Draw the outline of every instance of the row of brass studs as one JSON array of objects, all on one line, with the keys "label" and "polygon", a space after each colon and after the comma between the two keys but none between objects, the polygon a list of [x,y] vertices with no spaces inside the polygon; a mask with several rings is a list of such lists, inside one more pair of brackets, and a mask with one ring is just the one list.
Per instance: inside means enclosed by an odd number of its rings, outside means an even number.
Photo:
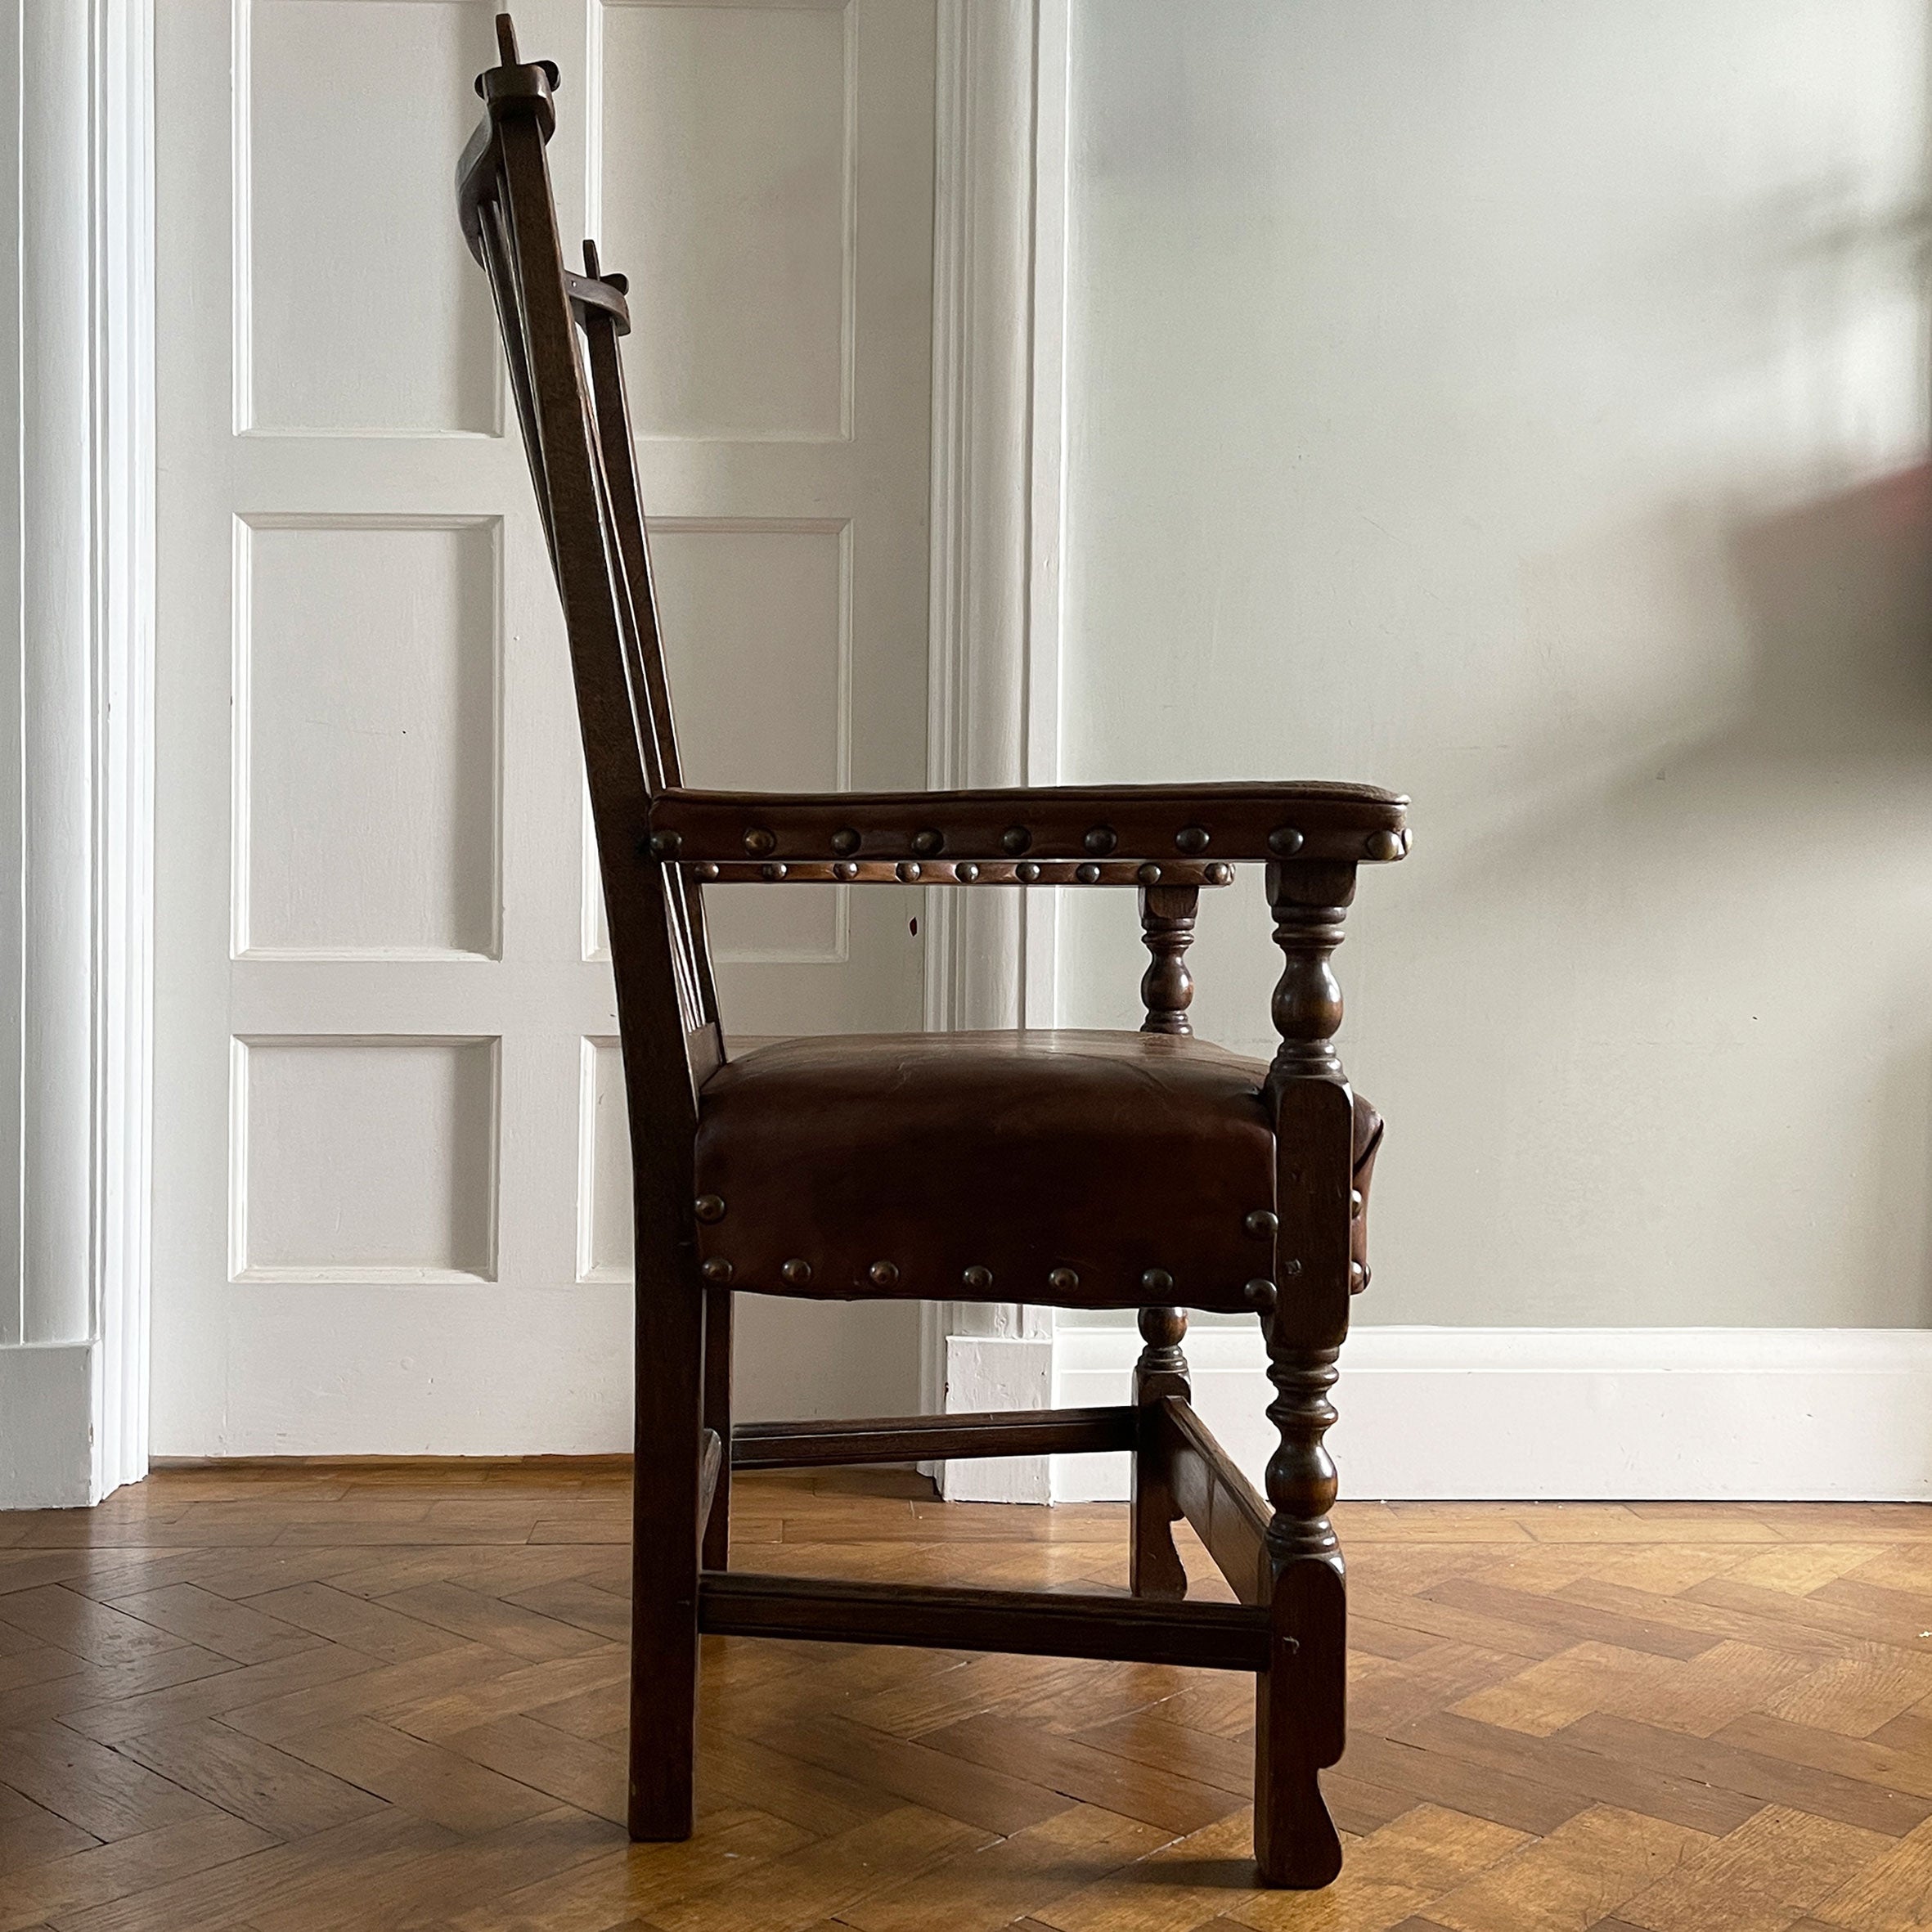
[{"label": "row of brass studs", "polygon": [[[1364,855],[1371,860],[1389,863],[1403,856],[1407,848],[1405,835],[1386,829],[1368,833],[1364,843]],[[1268,834],[1269,851],[1281,857],[1292,857],[1301,851],[1306,841],[1302,832],[1285,826]],[[1190,825],[1175,834],[1175,848],[1187,856],[1199,856],[1210,845],[1210,834],[1204,828]],[[767,828],[752,828],[744,833],[744,849],[753,858],[764,858],[775,851],[776,835]],[[1110,827],[1092,828],[1083,838],[1084,850],[1098,858],[1115,851],[1118,838]],[[654,833],[648,842],[653,856],[673,860],[681,849],[681,836],[674,831]],[[1000,848],[1011,857],[1028,851],[1033,837],[1027,828],[1013,827],[1000,834]],[[944,835],[928,829],[914,834],[911,842],[914,851],[925,857],[934,857],[944,849]],[[860,834],[848,827],[834,833],[830,842],[833,852],[844,858],[859,850]],[[901,878],[917,879],[920,871],[916,861],[904,861],[898,869]],[[781,861],[764,869],[767,878],[784,878],[785,869]],[[1143,883],[1156,883],[1159,874],[1148,879],[1143,869]],[[963,868],[958,876],[968,877]]]},{"label": "row of brass studs", "polygon": [[[1259,1314],[1269,1314],[1277,1305],[1278,1291],[1274,1281],[1261,1277],[1244,1284],[1243,1297]],[[1156,1268],[1143,1271],[1138,1285],[1150,1297],[1164,1297],[1175,1292],[1175,1278],[1166,1270]],[[735,1265],[722,1256],[711,1256],[703,1262],[700,1272],[706,1282],[721,1287],[735,1279]],[[780,1274],[788,1285],[804,1287],[814,1278],[811,1263],[800,1256],[781,1263]],[[886,1292],[898,1286],[901,1269],[888,1260],[873,1262],[866,1271],[873,1285]],[[971,1292],[982,1295],[991,1290],[995,1278],[991,1269],[975,1264],[962,1271],[962,1285]],[[1047,1285],[1056,1293],[1070,1294],[1078,1289],[1081,1278],[1075,1269],[1063,1266],[1049,1271]],[[1350,1292],[1359,1293],[1368,1286],[1368,1271],[1357,1261],[1350,1265]],[[1301,1272],[1299,1261],[1289,1261],[1283,1271],[1292,1278]]]},{"label": "row of brass studs", "polygon": [[[1233,866],[1224,861],[1215,861],[1202,869],[1206,883],[1223,887],[1233,880]],[[956,882],[970,884],[981,878],[981,866],[973,860],[955,861],[950,875]],[[924,875],[924,868],[916,860],[900,860],[894,866],[895,875],[903,883],[918,883]],[[777,883],[789,876],[790,869],[786,861],[771,860],[759,866],[760,878]],[[1014,876],[1022,883],[1037,883],[1043,873],[1040,862],[1022,861],[1014,867]],[[1074,869],[1076,883],[1097,883],[1103,875],[1099,865],[1085,860]],[[835,879],[853,881],[860,875],[859,862],[838,860],[830,868]],[[1134,875],[1140,883],[1150,886],[1160,883],[1164,875],[1161,865],[1151,862],[1142,865]],[[721,865],[717,861],[702,861],[692,868],[699,880],[711,883],[721,877]]]}]

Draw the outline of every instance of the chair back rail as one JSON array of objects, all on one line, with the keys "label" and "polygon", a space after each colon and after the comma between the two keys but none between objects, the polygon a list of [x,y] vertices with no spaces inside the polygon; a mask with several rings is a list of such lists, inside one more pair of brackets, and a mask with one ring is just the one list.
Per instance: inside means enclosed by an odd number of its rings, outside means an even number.
[{"label": "chair back rail", "polygon": [[[496,18],[501,64],[478,78],[487,112],[458,164],[458,199],[465,232],[492,285],[510,381],[568,634],[612,946],[633,1146],[687,1144],[695,1127],[696,1088],[723,1058],[699,885],[681,868],[648,859],[650,802],[681,780],[618,338],[629,326],[623,278],[603,274],[594,243],[586,242],[583,276],[565,269],[546,154],[555,124],[555,67],[520,61],[510,19]],[[639,1188],[658,1180],[666,1252],[689,1237],[690,1188],[677,1177],[686,1160],[637,1163]]]}]

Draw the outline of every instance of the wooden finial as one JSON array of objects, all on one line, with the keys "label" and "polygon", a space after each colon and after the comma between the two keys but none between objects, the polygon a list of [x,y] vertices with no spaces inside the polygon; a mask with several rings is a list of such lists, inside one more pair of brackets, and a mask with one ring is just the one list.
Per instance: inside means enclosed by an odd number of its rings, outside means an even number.
[{"label": "wooden finial", "polygon": [[495,25],[501,61],[505,65],[521,65],[514,20],[510,14],[505,12],[496,16]]}]

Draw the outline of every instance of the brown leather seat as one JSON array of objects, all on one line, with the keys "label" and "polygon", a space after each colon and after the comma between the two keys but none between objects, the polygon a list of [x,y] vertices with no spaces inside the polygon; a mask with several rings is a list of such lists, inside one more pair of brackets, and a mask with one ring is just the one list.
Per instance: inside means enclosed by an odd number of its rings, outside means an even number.
[{"label": "brown leather seat", "polygon": [[[762,1045],[719,1068],[701,1090],[696,1160],[702,1256],[730,1262],[732,1286],[775,1293],[1029,1301],[1108,1308],[1144,1304],[1149,1269],[1171,1275],[1176,1304],[1241,1310],[1247,1283],[1271,1275],[1276,1156],[1269,1112],[1260,1095],[1267,1066],[1191,1036],[1117,1031],[1022,1031],[959,1034],[805,1036]],[[1359,1101],[1355,1128],[1359,1187],[1364,1184],[1382,1123]]]}]

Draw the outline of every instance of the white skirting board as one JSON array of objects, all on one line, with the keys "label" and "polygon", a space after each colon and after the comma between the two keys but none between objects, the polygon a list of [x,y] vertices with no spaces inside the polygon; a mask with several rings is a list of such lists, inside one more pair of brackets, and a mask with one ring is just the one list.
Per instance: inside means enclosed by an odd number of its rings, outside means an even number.
[{"label": "white skirting board", "polygon": [[98,1500],[93,1441],[95,1346],[88,1342],[0,1346],[0,1510],[84,1507]]},{"label": "white skirting board", "polygon": [[[1932,1501],[1932,1331],[1897,1329],[1482,1329],[1382,1326],[1358,1328],[1343,1350],[1329,1440],[1345,1498]],[[1196,1328],[1187,1339],[1196,1408],[1258,1486],[1276,1436],[1264,1413],[1271,1393],[1257,1328]],[[1063,1328],[1055,1337],[1054,1406],[1125,1402],[1139,1339],[1130,1328]],[[1128,1491],[1125,1456],[1056,1458],[1052,1488],[1055,1501],[1124,1499]]]},{"label": "white skirting board", "polygon": [[[1054,1382],[1055,1340],[1051,1337],[950,1337],[946,1341],[946,1411],[952,1414],[1037,1409],[1046,1407]],[[935,1466],[941,1494],[949,1501],[1045,1503],[1052,1499],[1048,1458],[1040,1456],[957,1460]]]}]

